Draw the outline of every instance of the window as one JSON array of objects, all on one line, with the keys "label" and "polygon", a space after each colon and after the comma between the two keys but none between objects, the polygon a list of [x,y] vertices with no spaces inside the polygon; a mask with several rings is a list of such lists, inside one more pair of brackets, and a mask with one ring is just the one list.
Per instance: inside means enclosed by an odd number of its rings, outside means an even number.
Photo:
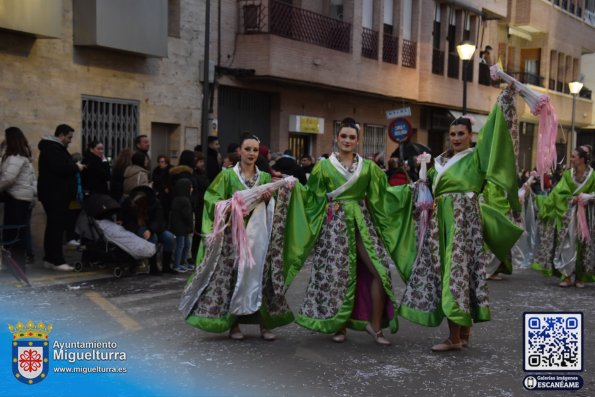
[{"label": "window", "polygon": [[[375,153],[380,153],[384,156],[386,148],[386,133],[385,126],[381,125],[365,124],[363,128],[360,132],[360,141],[358,149],[358,153],[365,158],[371,158]],[[333,123],[333,137],[337,136],[341,122],[336,119]],[[333,153],[338,150],[335,139],[333,139]]]},{"label": "window", "polygon": [[333,19],[343,20],[343,16],[344,10],[343,0],[331,0],[330,5],[330,17],[335,18]]},{"label": "window", "polygon": [[133,138],[139,134],[139,105],[138,101],[82,96],[82,147],[85,151],[90,141],[97,139],[104,144],[106,157],[115,158],[123,148],[133,148]]},{"label": "window", "polygon": [[292,151],[293,155],[299,163],[300,158],[304,155],[310,155],[311,149],[310,151],[311,145],[311,136],[302,134],[291,134],[290,132],[289,137],[288,148]]},{"label": "window", "polygon": [[361,155],[366,158],[370,158],[377,153],[380,153],[384,156],[386,148],[386,137],[385,126],[381,125],[365,124],[363,130],[363,135],[362,144]]}]

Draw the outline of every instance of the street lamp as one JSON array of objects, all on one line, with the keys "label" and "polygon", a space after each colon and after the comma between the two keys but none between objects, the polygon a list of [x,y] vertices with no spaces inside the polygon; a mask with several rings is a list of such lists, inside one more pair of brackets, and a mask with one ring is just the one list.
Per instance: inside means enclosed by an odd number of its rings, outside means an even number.
[{"label": "street lamp", "polygon": [[471,60],[476,49],[476,46],[470,42],[464,42],[461,44],[456,46],[457,52],[459,56],[463,62],[463,108],[462,113],[463,115],[467,113],[467,90],[466,86],[467,80],[467,71],[469,60]]},{"label": "street lamp", "polygon": [[576,98],[583,86],[583,83],[578,81],[568,83],[569,89],[573,97],[572,108],[572,113],[571,146],[571,153],[576,148],[577,138],[575,128],[575,116]]}]

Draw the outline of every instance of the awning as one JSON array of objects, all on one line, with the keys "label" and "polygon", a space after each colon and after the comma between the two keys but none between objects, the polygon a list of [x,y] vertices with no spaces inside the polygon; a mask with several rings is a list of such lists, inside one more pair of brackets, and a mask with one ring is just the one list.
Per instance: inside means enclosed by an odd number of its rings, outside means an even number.
[{"label": "awning", "polygon": [[[485,115],[473,113],[467,113],[466,115],[470,116],[471,118],[475,120],[473,124],[472,125],[472,132],[477,133],[479,132],[487,120],[488,115]],[[453,110],[449,110],[450,115],[453,117],[453,120],[458,118],[462,116],[462,112],[455,111]]]}]

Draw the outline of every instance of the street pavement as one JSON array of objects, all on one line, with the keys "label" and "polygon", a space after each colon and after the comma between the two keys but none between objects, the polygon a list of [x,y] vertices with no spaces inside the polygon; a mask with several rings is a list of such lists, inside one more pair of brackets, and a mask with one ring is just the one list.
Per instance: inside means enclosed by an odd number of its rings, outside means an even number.
[{"label": "street pavement", "polygon": [[[224,334],[210,334],[185,325],[176,307],[187,276],[133,276],[114,279],[107,270],[62,274],[46,270],[38,264],[28,268],[33,288],[21,286],[4,269],[0,275],[0,356],[10,337],[6,323],[41,319],[54,324],[53,340],[114,341],[127,352],[128,372],[115,379],[128,383],[114,395],[131,396],[504,396],[548,396],[571,395],[567,392],[527,391],[523,386],[523,313],[530,311],[568,311],[584,313],[584,370],[581,374],[586,385],[573,396],[595,396],[595,363],[593,333],[595,325],[595,287],[561,289],[554,278],[546,278],[530,270],[518,270],[503,280],[490,282],[492,321],[474,326],[470,347],[459,352],[433,353],[429,347],[447,337],[446,322],[435,328],[425,328],[401,319],[399,333],[387,336],[393,344],[388,347],[379,346],[365,333],[349,331],[345,344],[334,344],[328,335],[315,333],[294,324],[276,330],[278,341],[267,342],[259,338],[258,326],[243,326],[246,341],[232,341]],[[113,379],[100,374],[90,377],[52,373],[41,383],[20,389],[17,381],[4,378],[6,371],[0,373],[0,396],[43,395],[47,387],[48,395],[103,396]],[[288,302],[297,312],[308,278],[308,269],[303,269],[288,292]],[[402,295],[403,283],[395,278],[396,296]]]}]

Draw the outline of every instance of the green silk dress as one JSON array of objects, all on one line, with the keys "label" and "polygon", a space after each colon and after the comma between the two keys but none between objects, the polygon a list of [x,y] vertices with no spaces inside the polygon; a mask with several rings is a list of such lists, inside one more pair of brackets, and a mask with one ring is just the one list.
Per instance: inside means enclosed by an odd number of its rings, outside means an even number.
[{"label": "green silk dress", "polygon": [[407,282],[399,314],[411,321],[426,326],[438,326],[445,317],[461,326],[471,326],[473,322],[486,321],[490,319],[488,292],[485,273],[488,257],[485,251],[484,244],[501,260],[506,258],[522,231],[498,210],[486,204],[479,204],[478,196],[487,180],[505,192],[511,208],[519,208],[515,160],[512,142],[501,106],[510,92],[504,91],[488,118],[479,135],[477,146],[451,156],[442,155],[435,159],[435,167],[428,171],[434,197],[434,210],[419,253]]},{"label": "green silk dress", "polygon": [[[392,332],[396,332],[398,325],[395,311],[397,306],[392,287],[390,267],[396,264],[401,272],[406,271],[411,265],[415,256],[415,241],[411,216],[412,202],[409,185],[394,187],[389,190],[385,173],[374,163],[358,156],[361,169],[350,175],[340,171],[341,166],[328,159],[322,160],[316,164],[305,187],[296,185],[290,203],[284,250],[286,270],[286,284],[289,285],[305,263],[307,268],[311,268],[310,277],[302,306],[296,318],[297,323],[309,329],[325,333],[335,333],[345,326],[362,331],[369,319],[371,302],[368,286],[370,279],[369,272],[357,264],[356,237],[358,233],[387,294],[386,311],[382,325],[389,325]],[[330,192],[336,192],[340,191],[331,200],[326,196]]]},{"label": "green silk dress", "polygon": [[[262,324],[267,330],[293,322],[293,316],[283,294],[278,292],[284,290],[282,254],[286,209],[291,195],[287,191],[279,189],[275,208],[275,219],[263,275],[263,293],[262,304],[256,313],[244,316],[237,316],[230,313],[230,303],[234,289],[238,272],[230,226],[225,229],[221,251],[214,269],[206,269],[202,264],[198,266],[195,273],[189,280],[189,284],[204,271],[212,273],[207,277],[201,276],[209,281],[201,287],[199,296],[193,297],[195,301],[190,314],[186,319],[186,323],[209,332],[223,332],[231,328],[234,323]],[[205,194],[202,228],[202,234],[206,237],[212,230],[217,202],[231,198],[236,191],[247,189],[247,185],[241,180],[234,168],[222,170],[211,184]],[[254,186],[262,185],[271,182],[271,175],[265,172],[259,172],[259,176]],[[201,263],[205,254],[205,244],[201,244],[197,258],[197,263]],[[271,251],[278,251],[278,260],[271,260]],[[250,219],[250,214],[244,220]]]},{"label": "green silk dress", "polygon": [[593,247],[595,235],[593,202],[587,206],[587,217],[591,238],[591,243],[583,243],[576,237],[577,219],[577,205],[572,203],[573,199],[581,193],[595,193],[595,172],[588,166],[584,181],[576,181],[574,175],[574,170],[568,170],[564,172],[561,179],[547,196],[540,195],[536,196],[536,204],[538,215],[538,241],[532,268],[539,271],[548,276],[558,276],[569,277],[575,274],[577,281],[588,282],[595,282],[595,255]]}]

